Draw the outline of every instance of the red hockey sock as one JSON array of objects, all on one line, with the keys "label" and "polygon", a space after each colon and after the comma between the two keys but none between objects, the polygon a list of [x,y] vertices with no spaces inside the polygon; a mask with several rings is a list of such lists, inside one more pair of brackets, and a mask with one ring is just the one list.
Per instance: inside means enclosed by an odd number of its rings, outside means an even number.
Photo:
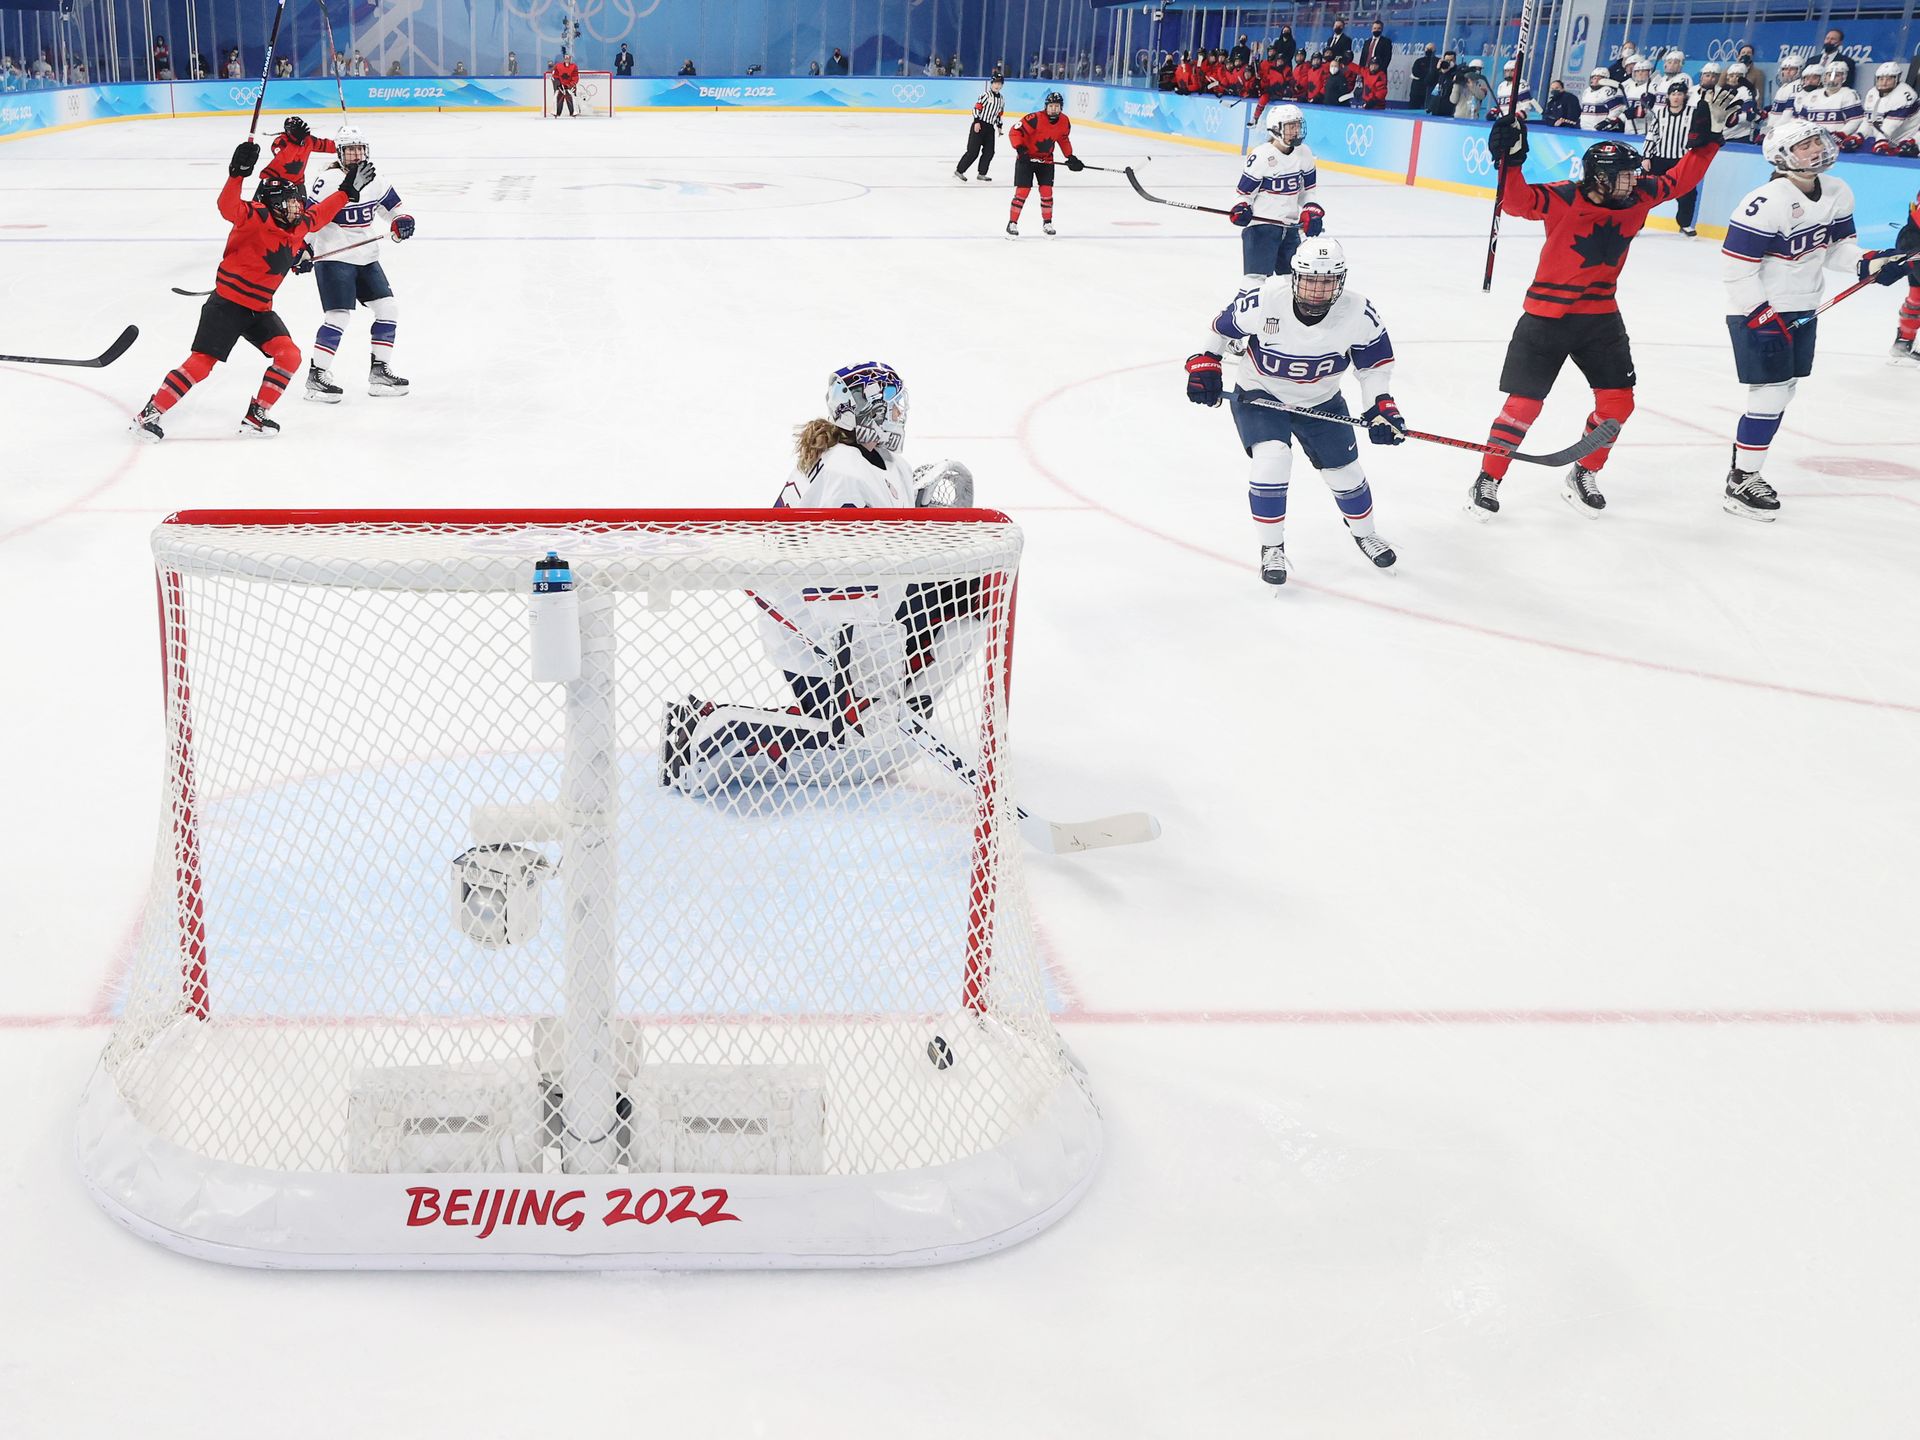
[{"label": "red hockey sock", "polygon": [[1482,470],[1497,480],[1504,478],[1511,463],[1511,453],[1518,449],[1543,406],[1543,400],[1508,394],[1501,411],[1491,427],[1487,443],[1495,448],[1495,452],[1482,456]]},{"label": "red hockey sock", "polygon": [[1897,337],[1910,343],[1920,336],[1920,283],[1915,283],[1910,286],[1899,313],[1897,325]]},{"label": "red hockey sock", "polygon": [[201,352],[192,352],[180,367],[168,372],[160,388],[155,392],[150,401],[160,413],[164,413],[171,409],[194,385],[208,377],[216,363],[214,358]]},{"label": "red hockey sock", "polygon": [[1020,187],[1015,189],[1010,210],[1009,223],[1017,224],[1027,199],[1030,187]]},{"label": "red hockey sock", "polygon": [[1043,223],[1051,221],[1053,214],[1053,190],[1051,186],[1041,185],[1039,189],[1043,219]]},{"label": "red hockey sock", "polygon": [[[1589,432],[1605,420],[1616,420],[1623,426],[1634,410],[1634,394],[1630,388],[1598,389],[1594,390],[1595,408],[1586,421]],[[1597,473],[1602,469],[1610,456],[1611,445],[1594,451],[1579,464],[1587,471]]]},{"label": "red hockey sock", "polygon": [[300,363],[300,350],[289,337],[281,336],[275,338],[262,347],[270,362],[254,400],[264,408],[271,408],[282,395]]}]

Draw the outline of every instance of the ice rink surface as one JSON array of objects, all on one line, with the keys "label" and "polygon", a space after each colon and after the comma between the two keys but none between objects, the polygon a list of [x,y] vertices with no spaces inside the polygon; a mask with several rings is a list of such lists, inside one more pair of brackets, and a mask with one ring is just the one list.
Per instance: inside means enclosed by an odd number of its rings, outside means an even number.
[{"label": "ice rink surface", "polygon": [[[903,1436],[1762,1437],[1910,1435],[1919,1404],[1920,962],[1911,885],[1920,869],[1920,370],[1888,367],[1896,294],[1870,289],[1833,312],[1769,468],[1785,508],[1771,527],[1724,515],[1718,500],[1739,402],[1723,328],[1717,244],[1648,231],[1622,278],[1640,405],[1604,477],[1611,508],[1591,524],[1560,503],[1557,474],[1516,465],[1494,525],[1462,514],[1474,457],[1430,446],[1362,447],[1398,572],[1366,567],[1311,469],[1295,466],[1286,589],[1261,585],[1230,418],[1185,404],[1181,363],[1236,286],[1238,237],[1221,219],[1142,204],[1115,175],[1061,175],[1058,238],[1005,239],[1007,152],[992,186],[953,182],[960,117],[634,114],[561,124],[526,115],[356,116],[420,230],[384,257],[401,301],[399,402],[367,397],[365,312],[340,353],[345,405],[280,404],[277,442],[233,437],[264,363],[246,347],[170,414],[163,446],[132,445],[126,420],[189,347],[197,304],[167,291],[211,285],[232,119],[110,125],[0,145],[0,350],[85,355],[135,321],[137,346],[107,371],[0,368],[0,559],[15,621],[4,633],[12,819],[0,844],[0,1080],[24,1124],[0,1161],[0,1430],[10,1436],[467,1435]],[[833,366],[873,356],[898,366],[913,390],[909,458],[960,457],[1025,531],[1011,757],[1022,802],[1060,819],[1147,807],[1166,825],[1156,845],[1028,862],[1066,1035],[1089,1067],[1108,1124],[1105,1167],[1077,1212],[1000,1257],[928,1272],[617,1276],[277,1275],[198,1264],[135,1241],[88,1203],[69,1156],[75,1101],[104,1038],[110,984],[146,887],[162,768],[148,529],[182,506],[766,505]],[[1508,220],[1494,295],[1478,293],[1487,203],[1323,173],[1323,203],[1401,355],[1392,387],[1411,425],[1481,439],[1540,229]],[[1078,148],[1180,199],[1223,203],[1236,159],[1086,128]],[[1531,436],[1537,450],[1571,442],[1589,401],[1570,371]],[[310,282],[290,280],[279,308],[305,350],[320,315]],[[1890,244],[1895,216],[1859,216],[1867,244]]]}]

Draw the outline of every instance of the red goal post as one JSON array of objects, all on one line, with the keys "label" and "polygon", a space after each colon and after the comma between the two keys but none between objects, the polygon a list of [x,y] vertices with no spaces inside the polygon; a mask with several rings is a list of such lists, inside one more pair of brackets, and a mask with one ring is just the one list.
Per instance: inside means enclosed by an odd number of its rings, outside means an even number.
[{"label": "red goal post", "polygon": [[[566,1268],[919,1264],[983,1253],[1036,1233],[1076,1202],[1097,1167],[1101,1126],[1083,1074],[1053,1027],[1003,763],[1020,531],[998,511],[527,510],[203,511],[172,515],[154,534],[166,725],[165,796],[148,907],[113,1032],[82,1107],[79,1149],[88,1186],[107,1212],[148,1239],[204,1257],[275,1266]],[[912,615],[941,616],[926,649],[867,669],[836,655],[832,742],[803,750],[812,661],[842,650],[861,606],[913,633]],[[570,563],[579,651],[566,678],[540,677],[533,564],[551,550]],[[729,771],[675,770],[689,699],[704,741],[727,737]],[[965,779],[914,742],[920,729],[972,763]],[[779,608],[810,615],[797,643],[768,623]],[[906,664],[905,689],[860,680]]]},{"label": "red goal post", "polygon": [[[581,69],[574,97],[575,107],[579,114],[611,118],[615,114],[614,77],[611,71]],[[542,113],[546,118],[561,115],[552,74],[550,70],[542,79]]]}]

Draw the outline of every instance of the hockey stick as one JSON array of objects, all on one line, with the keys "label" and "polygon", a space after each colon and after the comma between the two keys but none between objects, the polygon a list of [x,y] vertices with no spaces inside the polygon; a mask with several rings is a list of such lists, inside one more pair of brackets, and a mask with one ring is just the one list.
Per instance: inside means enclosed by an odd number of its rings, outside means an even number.
[{"label": "hockey stick", "polygon": [[129,324],[100,356],[90,359],[79,360],[19,355],[0,355],[0,362],[8,363],[54,365],[87,368],[103,368],[118,359],[133,344],[139,333],[137,326]]},{"label": "hockey stick", "polygon": [[[1222,216],[1231,216],[1231,210],[1168,199],[1154,195],[1143,186],[1131,166],[1126,166],[1123,171],[1135,192],[1142,198],[1152,203]],[[1251,223],[1260,224],[1285,225],[1289,223],[1255,215]],[[1105,168],[1090,166],[1086,168]]]},{"label": "hockey stick", "polygon": [[285,11],[286,0],[279,0],[267,45],[259,89],[250,122],[248,137],[251,142],[255,137],[270,73],[278,34]]},{"label": "hockey stick", "polygon": [[[1608,418],[1586,433],[1580,441],[1559,451],[1539,455],[1520,452],[1505,452],[1494,446],[1447,436],[1400,427],[1400,432],[1409,438],[1485,454],[1510,454],[1510,459],[1551,467],[1577,461],[1613,443],[1620,431],[1620,422]],[[1245,395],[1244,402],[1254,406],[1333,422],[1361,429],[1370,428],[1371,423],[1362,417],[1339,415],[1290,405],[1260,396]]]},{"label": "hockey stick", "polygon": [[[328,259],[354,249],[377,242],[384,237],[376,236],[312,256],[312,262]],[[185,297],[200,298],[215,294],[215,290],[190,290],[179,287],[170,287],[172,293]]]},{"label": "hockey stick", "polygon": [[344,87],[336,57],[339,55],[334,30],[325,0],[319,0],[328,39],[328,64],[335,74],[337,91],[343,116],[347,111],[344,96]]},{"label": "hockey stick", "polygon": [[[1824,313],[1862,289],[1879,283],[1876,277],[1870,276],[1859,280],[1819,306],[1815,311],[1794,321],[1792,328],[1796,329],[1811,323]],[[1912,262],[1920,259],[1920,254],[1903,252],[1888,257],[1888,263]]]},{"label": "hockey stick", "polygon": [[[1061,855],[1157,839],[1161,832],[1158,820],[1144,812],[1128,812],[1080,822],[1055,822],[1033,814],[1016,804],[1016,818],[1022,838],[1038,849]],[[977,792],[981,786],[977,770],[929,729],[910,710],[895,716],[899,729],[931,757],[948,766]],[[762,612],[796,636],[823,661],[836,663],[800,628],[757,593],[746,592]]]},{"label": "hockey stick", "polygon": [[[1510,92],[1507,119],[1517,122],[1520,94],[1524,81],[1527,47],[1529,43],[1537,0],[1523,0],[1516,40],[1515,73]],[[1504,153],[1498,160],[1495,194],[1482,284],[1483,294],[1491,291],[1498,240],[1505,181],[1511,167],[1510,157]]]}]

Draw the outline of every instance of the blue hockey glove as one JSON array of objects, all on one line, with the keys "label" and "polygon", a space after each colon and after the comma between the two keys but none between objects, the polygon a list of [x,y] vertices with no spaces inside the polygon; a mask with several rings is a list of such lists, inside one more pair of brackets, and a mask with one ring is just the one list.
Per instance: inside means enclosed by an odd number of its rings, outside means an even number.
[{"label": "blue hockey glove", "polygon": [[1363,417],[1368,423],[1367,435],[1374,444],[1395,445],[1404,443],[1407,438],[1401,413],[1392,396],[1383,394],[1363,413]]},{"label": "blue hockey glove", "polygon": [[1223,393],[1220,357],[1208,352],[1199,352],[1188,357],[1185,363],[1187,374],[1187,397],[1191,403],[1212,407],[1221,404]]},{"label": "blue hockey glove", "polygon": [[1228,218],[1232,224],[1243,227],[1249,225],[1254,217],[1254,211],[1252,205],[1248,202],[1242,201],[1235,204],[1228,212]]},{"label": "blue hockey glove", "polygon": [[1300,208],[1300,227],[1303,237],[1310,238],[1318,236],[1323,232],[1325,210],[1316,203],[1309,202]]},{"label": "blue hockey glove", "polygon": [[412,216],[405,214],[401,214],[394,217],[391,223],[391,233],[394,240],[398,242],[411,239],[415,233],[416,223]]}]

